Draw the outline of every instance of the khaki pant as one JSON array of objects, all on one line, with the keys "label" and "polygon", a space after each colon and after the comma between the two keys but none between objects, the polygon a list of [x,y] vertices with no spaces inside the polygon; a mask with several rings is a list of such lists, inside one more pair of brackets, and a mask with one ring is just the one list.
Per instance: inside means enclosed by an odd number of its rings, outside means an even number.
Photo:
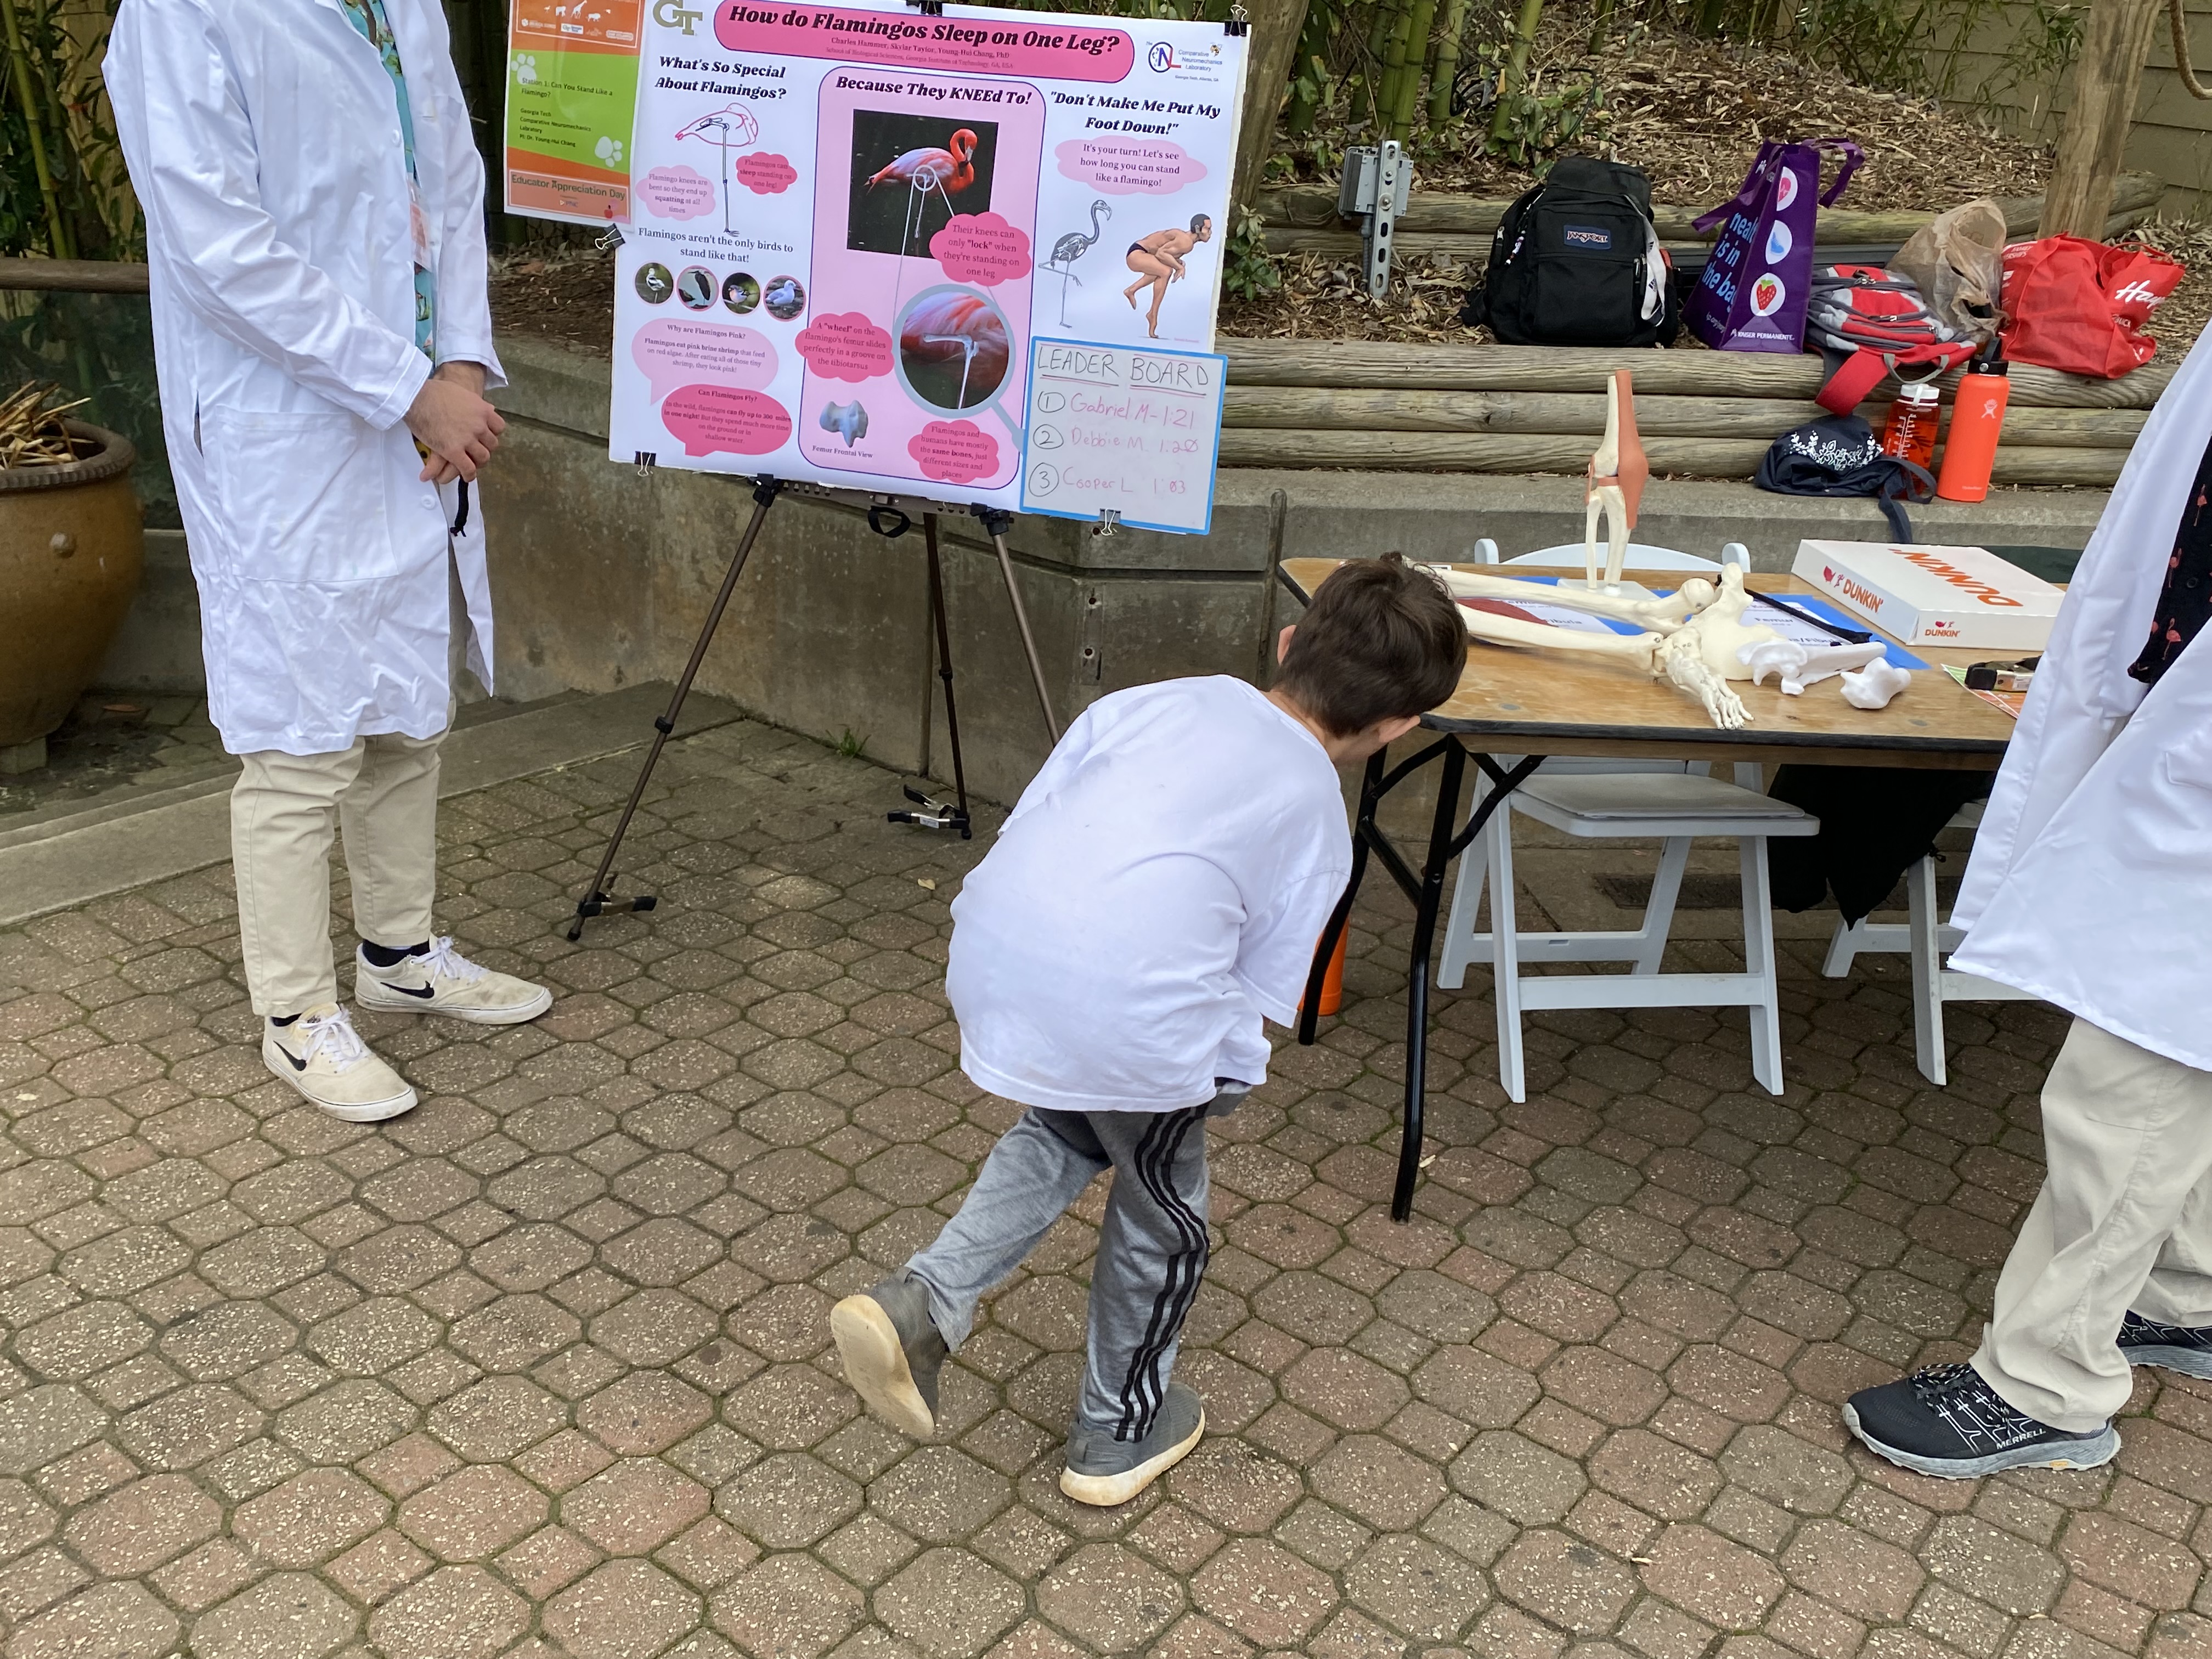
[{"label": "khaki pant", "polygon": [[[436,878],[435,839],[441,732],[424,740],[387,733],[360,738],[345,750],[304,757],[273,750],[247,754],[231,797],[231,826],[244,962],[253,1010],[264,1017],[286,1017],[338,1000],[330,929],[330,857],[334,836],[342,824],[356,928],[361,939],[386,947],[406,947],[430,939]],[[465,678],[469,623],[457,575],[449,559],[449,725]]]},{"label": "khaki pant", "polygon": [[1999,1277],[1993,1314],[1972,1364],[2012,1406],[2051,1425],[2076,1434],[2100,1429],[2129,1401],[2133,1382],[2115,1340],[2125,1312],[2183,1328],[2212,1326],[2212,1075],[2153,1053],[2077,1018],[2041,1094],[2047,1176]]}]

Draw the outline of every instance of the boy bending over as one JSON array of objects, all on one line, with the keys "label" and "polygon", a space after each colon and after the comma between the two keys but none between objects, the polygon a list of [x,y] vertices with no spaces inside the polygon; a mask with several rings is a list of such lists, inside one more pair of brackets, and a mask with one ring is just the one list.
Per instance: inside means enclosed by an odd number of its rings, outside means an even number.
[{"label": "boy bending over", "polygon": [[1363,762],[1449,696],[1464,665],[1468,641],[1455,605],[1434,578],[1391,556],[1344,564],[1319,587],[1304,622],[1279,635],[1278,683],[1267,693],[1229,677],[1171,680],[1105,696],[1072,726],[956,900],[945,987],[961,1028],[963,1071],[978,1086],[1029,1109],[993,1149],[957,1216],[895,1278],[836,1304],[830,1321],[848,1379],[872,1409],[915,1438],[933,1434],[941,1364],[969,1332],[980,1299],[1018,1266],[1095,1176],[1115,1170],[1089,1291],[1088,1359],[1059,1485],[1070,1498],[1097,1506],[1126,1503],[1195,1447],[1204,1427],[1202,1402],[1170,1374],[1209,1252],[1205,1118],[1231,1111],[1267,1074],[1262,1018],[1292,1022],[1316,940],[1349,875],[1350,842],[1336,767]]}]

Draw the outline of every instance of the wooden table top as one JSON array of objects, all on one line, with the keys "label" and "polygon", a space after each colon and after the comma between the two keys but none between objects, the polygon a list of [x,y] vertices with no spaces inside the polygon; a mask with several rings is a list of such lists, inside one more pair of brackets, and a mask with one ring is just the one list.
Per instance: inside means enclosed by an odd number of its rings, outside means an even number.
[{"label": "wooden table top", "polygon": [[[1425,726],[1484,740],[1478,746],[1510,753],[1636,757],[1985,770],[1996,769],[2014,728],[2013,717],[1959,685],[1941,668],[2013,653],[1986,648],[1903,647],[1932,665],[1883,710],[1860,710],[1845,702],[1832,679],[1791,698],[1769,683],[1730,682],[1750,713],[1750,723],[1735,732],[1718,729],[1689,696],[1627,665],[1566,653],[1471,642],[1466,670],[1454,697],[1424,718]],[[1294,591],[1307,596],[1341,561],[1293,558],[1279,567]],[[1794,576],[1753,574],[1746,581],[1753,592],[1811,595],[1816,591]],[[1455,567],[1479,574],[1583,576],[1583,569],[1471,565]],[[1692,572],[1630,570],[1626,575],[1656,589],[1672,589]]]}]

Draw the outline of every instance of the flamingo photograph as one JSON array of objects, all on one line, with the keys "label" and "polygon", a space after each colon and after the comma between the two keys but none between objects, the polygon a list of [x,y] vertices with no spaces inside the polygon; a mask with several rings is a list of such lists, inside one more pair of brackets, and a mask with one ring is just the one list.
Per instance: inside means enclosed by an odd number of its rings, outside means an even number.
[{"label": "flamingo photograph", "polygon": [[1006,378],[1011,356],[1010,331],[1005,318],[986,296],[965,289],[943,288],[925,292],[914,301],[901,320],[898,337],[901,368],[908,387],[922,402],[945,410],[960,410],[985,404],[996,395]]},{"label": "flamingo photograph", "polygon": [[995,123],[863,110],[854,112],[848,246],[854,251],[927,258],[929,239],[956,214],[979,214],[989,209],[998,128]]}]

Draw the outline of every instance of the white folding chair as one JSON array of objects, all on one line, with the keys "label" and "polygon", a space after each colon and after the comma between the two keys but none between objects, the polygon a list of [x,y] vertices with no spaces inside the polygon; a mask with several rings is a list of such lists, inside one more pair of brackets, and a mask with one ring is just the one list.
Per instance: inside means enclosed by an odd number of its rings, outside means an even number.
[{"label": "white folding chair", "polygon": [[[1963,941],[1963,931],[1939,919],[1935,860],[1932,855],[1916,862],[1905,874],[1909,918],[1905,924],[1877,923],[1866,917],[1848,926],[1838,921],[1821,969],[1827,978],[1848,977],[1856,955],[1864,952],[1910,954],[1917,1066],[1923,1076],[1940,1088],[1948,1082],[1943,1005],[1954,1001],[2034,1000],[2033,994],[1985,977],[1948,968],[1943,959]],[[1974,830],[1981,823],[1984,803],[1976,802],[1961,808],[1946,827]]]},{"label": "white folding chair", "polygon": [[[1578,839],[1660,838],[1663,853],[1643,924],[1638,930],[1534,934],[1518,932],[1510,839],[1499,812],[1482,836],[1491,900],[1491,927],[1476,933],[1473,920],[1482,883],[1466,878],[1473,859],[1464,862],[1437,976],[1440,986],[1456,988],[1471,963],[1489,963],[1494,972],[1501,1085],[1516,1103],[1527,1097],[1521,1024],[1524,1009],[1742,1006],[1750,1011],[1753,1074],[1771,1093],[1783,1089],[1777,979],[1766,849],[1767,837],[1816,834],[1816,817],[1752,789],[1691,773],[1544,776],[1540,771],[1510,797],[1516,809]],[[1739,842],[1746,970],[1740,974],[1661,973],[1659,967],[1690,843],[1699,837],[1735,837]],[[1627,961],[1631,972],[1523,976],[1523,964]]]},{"label": "white folding chair", "polygon": [[[1818,821],[1765,798],[1759,764],[1738,763],[1733,787],[1708,778],[1705,763],[1651,759],[1551,757],[1492,819],[1484,836],[1484,857],[1463,859],[1438,952],[1437,983],[1443,988],[1460,988],[1468,965],[1492,964],[1498,991],[1501,1082],[1516,1102],[1526,1093],[1519,1010],[1533,1006],[1720,1006],[1726,1002],[1685,980],[1744,980],[1726,988],[1729,996],[1754,989],[1754,1066],[1760,1081],[1778,1093],[1781,1086],[1778,1030],[1774,1023],[1773,964],[1765,847],[1767,834],[1813,834]],[[1538,933],[1516,933],[1510,811],[1519,810],[1581,839],[1662,836],[1662,856],[1640,925],[1632,930]],[[1747,974],[1742,976],[1662,975],[1659,972],[1692,841],[1698,835],[1739,836],[1744,863]],[[1732,542],[1718,562],[1668,549],[1630,544],[1624,568],[1717,573],[1725,562],[1749,567],[1747,550]],[[1632,974],[1520,978],[1521,963],[1628,961]],[[1571,567],[1582,562],[1581,544],[1562,544],[1503,562]],[[1693,805],[1694,831],[1670,835],[1650,812]],[[1492,890],[1492,930],[1476,930],[1485,884]],[[1485,538],[1475,544],[1474,562],[1499,564],[1495,542]],[[1574,781],[1571,806],[1539,786]],[[1497,962],[1493,938],[1500,928],[1510,935],[1504,963]],[[1660,981],[1626,996],[1618,989],[1628,977]],[[1762,1047],[1759,1036],[1762,1018],[1770,1037]],[[1550,1000],[1579,995],[1597,1000]]]}]

